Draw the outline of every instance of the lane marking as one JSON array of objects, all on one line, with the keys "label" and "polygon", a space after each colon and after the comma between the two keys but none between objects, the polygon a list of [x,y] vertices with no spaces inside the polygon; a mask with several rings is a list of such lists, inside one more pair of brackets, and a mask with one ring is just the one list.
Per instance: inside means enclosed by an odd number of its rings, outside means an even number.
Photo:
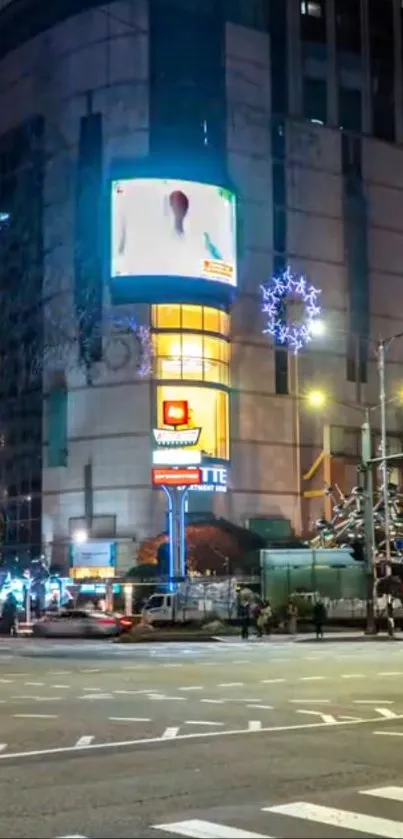
[{"label": "lane marking", "polygon": [[341,678],[344,679],[358,679],[365,678],[364,674],[342,674]]},{"label": "lane marking", "polygon": [[192,819],[181,822],[153,825],[152,829],[174,834],[192,839],[271,839],[268,835],[230,827],[225,825],[198,819]]},{"label": "lane marking", "polygon": [[[63,675],[71,675],[73,671],[69,670],[58,670],[56,671],[49,671],[49,674],[52,675],[56,676]],[[26,675],[30,675],[28,674],[23,674]]]},{"label": "lane marking", "polygon": [[403,671],[388,671],[384,672],[380,672],[376,675],[387,677],[389,677],[398,676],[403,674]]},{"label": "lane marking", "polygon": [[101,689],[98,687],[84,687],[81,689],[85,692],[100,692]]},{"label": "lane marking", "polygon": [[366,790],[361,790],[360,794],[372,796],[389,800],[403,802],[403,787],[389,786],[391,787],[385,787],[377,788]]},{"label": "lane marking", "polygon": [[84,735],[79,738],[78,739],[75,744],[75,748],[83,748],[88,747],[92,743],[95,738],[93,735]]},{"label": "lane marking", "polygon": [[102,693],[94,693],[92,694],[86,694],[82,696],[78,697],[78,699],[83,700],[98,700],[113,699],[113,695],[112,694]]},{"label": "lane marking", "polygon": [[247,707],[249,708],[256,709],[273,710],[274,708],[274,706],[267,705],[261,704],[248,704]]},{"label": "lane marking", "polygon": [[5,684],[10,684],[14,682],[15,681],[14,679],[2,678],[0,679],[0,683]]},{"label": "lane marking", "polygon": [[372,732],[375,735],[379,735],[388,736],[399,737],[403,736],[403,731],[398,732],[388,731],[378,731],[380,730]]},{"label": "lane marking", "polygon": [[388,708],[378,708],[378,707],[374,709],[386,719],[394,719],[397,717],[396,713],[391,710]]},{"label": "lane marking", "polygon": [[239,687],[244,686],[244,683],[242,682],[230,682],[226,683],[220,683],[219,682],[218,687]]},{"label": "lane marking", "polygon": [[287,680],[284,678],[271,678],[273,679],[269,679],[261,680],[261,683],[264,684],[285,683],[284,682]]},{"label": "lane marking", "polygon": [[70,685],[60,684],[55,684],[50,686],[53,688],[56,689],[70,689],[71,686]]},{"label": "lane marking", "polygon": [[300,681],[316,681],[323,680],[327,677],[323,676],[321,676],[317,675],[319,676],[308,676],[302,677],[301,676]]},{"label": "lane marking", "polygon": [[394,701],[390,700],[381,699],[375,700],[377,699],[363,699],[359,700],[353,700],[353,704],[360,704],[379,705],[384,704],[382,705],[387,705],[394,704]]},{"label": "lane marking", "polygon": [[225,704],[225,701],[220,699],[201,699],[200,701],[201,703],[210,704],[221,704],[219,705]]},{"label": "lane marking", "polygon": [[291,699],[287,701],[290,703],[299,704],[326,704],[330,703],[331,699]]},{"label": "lane marking", "polygon": [[7,748],[7,744],[5,743],[0,743],[0,752],[6,749]]},{"label": "lane marking", "polygon": [[147,695],[153,693],[152,689],[142,690],[125,690],[121,689],[123,690],[114,690],[113,693],[117,695],[139,695],[143,694]]},{"label": "lane marking", "polygon": [[44,686],[45,684],[44,682],[32,681],[26,681],[24,684],[27,686]]},{"label": "lane marking", "polygon": [[153,721],[149,718],[126,717],[112,717],[114,716],[107,718],[111,721],[122,722],[150,722]]},{"label": "lane marking", "polygon": [[[140,738],[130,740],[100,743],[92,743],[85,751],[92,751],[116,749],[157,744],[162,743],[164,738],[160,737]],[[0,754],[0,761],[5,760],[66,754],[71,754],[79,750],[75,747],[68,746],[37,750]],[[193,732],[189,734],[180,734],[174,739],[178,741],[216,737],[239,736],[254,734],[247,728],[220,731],[198,732]],[[273,733],[289,731],[299,731],[324,728],[329,728],[328,724],[323,722],[297,724],[274,726],[266,726],[259,730],[268,733]],[[337,720],[332,727],[346,727],[354,725],[381,723],[383,721],[378,718],[362,719],[354,721]],[[403,719],[403,715],[398,715],[398,719]],[[372,733],[389,733],[377,731]]]},{"label": "lane marking", "polygon": [[83,669],[79,672],[86,673],[96,673],[101,672],[101,668],[86,668],[84,669]]},{"label": "lane marking", "polygon": [[201,685],[197,686],[189,686],[179,687],[178,689],[181,691],[199,691],[204,689],[203,686],[199,686]]},{"label": "lane marking", "polygon": [[187,720],[184,724],[191,725],[209,726],[216,727],[220,727],[224,725],[224,723],[222,722],[205,721],[195,720]]},{"label": "lane marking", "polygon": [[47,714],[24,713],[13,714],[14,719],[15,718],[28,719],[57,719],[59,715]]},{"label": "lane marking", "polygon": [[262,725],[261,721],[256,720],[252,720],[248,722],[248,730],[251,731],[259,731],[262,729]]},{"label": "lane marking", "polygon": [[34,699],[37,702],[62,701],[63,697],[57,696],[35,696]]},{"label": "lane marking", "polygon": [[70,834],[72,835],[62,836],[64,837],[59,837],[59,839],[85,839],[87,838],[79,834]]},{"label": "lane marking", "polygon": [[164,694],[156,693],[151,693],[147,695],[149,699],[153,700],[154,701],[186,701],[184,697],[168,696]]},{"label": "lane marking", "polygon": [[179,731],[179,727],[178,727],[171,726],[166,728],[162,735],[162,739],[172,739],[177,737]]},{"label": "lane marking", "polygon": [[403,822],[397,822],[393,820],[320,805],[316,805],[305,802],[295,802],[295,803],[263,808],[263,811],[295,818],[334,827],[339,830],[346,829],[374,836],[398,839],[403,839]]},{"label": "lane marking", "polygon": [[322,714],[321,712],[310,710],[297,710],[296,712],[300,714],[319,716],[325,724],[332,725],[336,724],[337,722],[336,718],[332,715],[326,714]]}]

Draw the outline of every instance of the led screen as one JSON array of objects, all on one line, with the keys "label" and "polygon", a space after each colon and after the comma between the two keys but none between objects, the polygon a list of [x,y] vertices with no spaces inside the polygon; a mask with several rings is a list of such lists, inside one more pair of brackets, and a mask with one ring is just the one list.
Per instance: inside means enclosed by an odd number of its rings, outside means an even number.
[{"label": "led screen", "polygon": [[112,182],[111,215],[112,232],[111,241],[111,273],[113,277],[173,277],[203,280],[236,286],[236,204],[234,194],[229,190],[214,185],[182,180],[166,180],[154,178],[120,179]]}]

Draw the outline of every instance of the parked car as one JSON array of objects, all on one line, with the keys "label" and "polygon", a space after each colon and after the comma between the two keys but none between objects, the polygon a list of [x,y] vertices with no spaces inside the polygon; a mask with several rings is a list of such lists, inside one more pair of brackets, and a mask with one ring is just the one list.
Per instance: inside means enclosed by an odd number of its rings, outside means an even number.
[{"label": "parked car", "polygon": [[117,616],[113,614],[94,610],[64,609],[53,614],[49,613],[33,624],[33,635],[37,637],[67,637],[98,638],[114,637],[130,629],[132,624],[131,619],[124,616]]}]

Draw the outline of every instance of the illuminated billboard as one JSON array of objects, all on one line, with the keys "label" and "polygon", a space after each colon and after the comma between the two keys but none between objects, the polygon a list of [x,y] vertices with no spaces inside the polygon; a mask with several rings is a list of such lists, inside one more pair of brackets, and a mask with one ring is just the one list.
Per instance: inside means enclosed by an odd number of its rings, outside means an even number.
[{"label": "illuminated billboard", "polygon": [[[111,223],[110,272],[114,286],[124,283],[128,294],[131,288],[132,299],[163,300],[177,300],[182,303],[184,289],[195,296],[229,296],[236,288],[236,200],[233,191],[216,185],[186,180],[163,179],[152,177],[116,179],[111,182]],[[174,283],[169,283],[169,278],[175,279]],[[140,284],[140,278],[147,281]]]},{"label": "illuminated billboard", "polygon": [[197,468],[191,468],[177,469],[168,467],[164,469],[160,468],[152,468],[152,484],[155,486],[188,486],[200,484],[202,476],[201,474],[201,470]]}]

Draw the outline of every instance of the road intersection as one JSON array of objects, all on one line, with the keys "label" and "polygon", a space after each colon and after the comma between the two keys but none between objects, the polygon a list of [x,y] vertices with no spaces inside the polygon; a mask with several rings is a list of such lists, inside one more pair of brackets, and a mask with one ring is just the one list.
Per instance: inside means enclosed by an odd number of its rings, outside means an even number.
[{"label": "road intersection", "polygon": [[[332,836],[332,824],[307,819],[308,809],[283,811],[271,809],[294,802],[348,811],[343,796],[355,793],[370,818],[374,805],[384,815],[393,807],[403,809],[403,797],[392,804],[382,796],[364,797],[360,788],[401,787],[403,772],[399,755],[403,726],[403,648],[402,644],[334,643],[330,645],[281,643],[210,645],[121,645],[35,642],[30,640],[0,644],[0,781],[4,803],[0,823],[2,836],[60,837],[74,834],[95,839],[112,837],[181,835],[210,837],[293,836],[291,824],[297,823],[297,836],[316,835]],[[26,796],[26,809],[17,807],[19,789]]]}]

